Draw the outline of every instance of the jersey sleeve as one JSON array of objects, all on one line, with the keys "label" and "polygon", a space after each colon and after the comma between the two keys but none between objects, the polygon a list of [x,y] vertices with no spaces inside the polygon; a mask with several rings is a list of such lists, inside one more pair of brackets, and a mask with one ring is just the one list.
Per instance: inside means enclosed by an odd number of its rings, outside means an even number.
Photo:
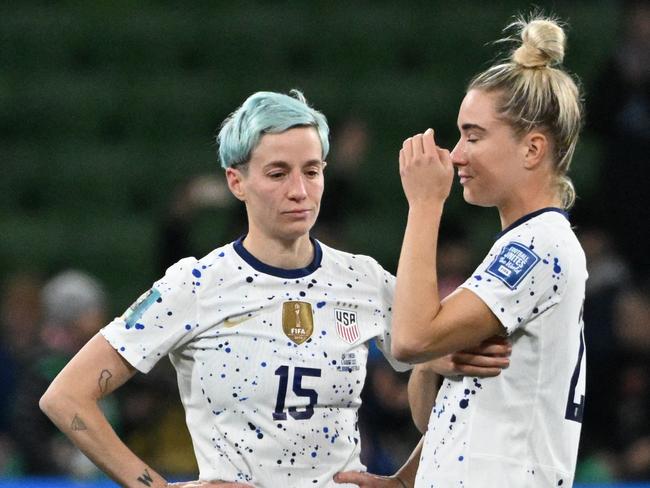
[{"label": "jersey sleeve", "polygon": [[409,370],[413,367],[411,364],[401,362],[394,358],[391,353],[391,330],[392,308],[396,278],[391,274],[380,267],[379,278],[380,282],[378,286],[379,302],[382,308],[376,312],[381,314],[383,329],[382,334],[376,337],[375,342],[376,346],[382,353],[393,369],[401,372]]},{"label": "jersey sleeve", "polygon": [[508,335],[525,326],[532,319],[546,312],[559,303],[566,289],[568,273],[569,261],[563,258],[560,247],[550,242],[538,243],[535,247],[524,245],[524,239],[498,241],[485,259],[468,280],[460,286],[474,292],[485,303],[501,322]]},{"label": "jersey sleeve", "polygon": [[198,324],[198,281],[195,276],[200,275],[195,258],[185,258],[169,268],[164,276],[128,308],[122,316],[116,318],[100,331],[107,340],[130,364],[143,373],[149,372],[160,358],[189,342],[196,333]]}]

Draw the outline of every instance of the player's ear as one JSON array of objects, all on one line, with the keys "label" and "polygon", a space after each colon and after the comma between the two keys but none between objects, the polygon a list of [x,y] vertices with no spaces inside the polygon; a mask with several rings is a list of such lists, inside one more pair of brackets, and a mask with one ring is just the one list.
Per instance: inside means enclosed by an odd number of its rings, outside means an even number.
[{"label": "player's ear", "polygon": [[245,201],[245,194],[244,175],[241,169],[237,168],[230,167],[225,169],[225,173],[228,186],[233,195],[240,201]]},{"label": "player's ear", "polygon": [[533,131],[524,136],[524,149],[525,153],[524,162],[524,167],[527,169],[533,169],[539,166],[540,163],[544,160],[548,153],[549,147],[549,141],[546,135],[539,131]]}]

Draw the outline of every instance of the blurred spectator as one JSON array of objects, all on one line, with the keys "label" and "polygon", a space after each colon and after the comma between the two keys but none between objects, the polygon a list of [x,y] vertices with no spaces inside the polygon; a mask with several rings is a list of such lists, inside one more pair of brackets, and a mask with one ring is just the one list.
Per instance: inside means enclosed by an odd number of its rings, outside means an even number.
[{"label": "blurred spectator", "polygon": [[2,346],[6,349],[10,350],[12,355],[20,359],[28,357],[32,349],[35,337],[38,333],[41,317],[40,294],[42,283],[37,276],[27,273],[18,273],[8,278],[3,288],[0,316],[0,337]]},{"label": "blurred spectator", "polygon": [[647,282],[642,286],[631,289],[622,294],[617,304],[615,328],[620,348],[620,353],[615,364],[620,368],[619,380],[614,383],[616,387],[614,392],[617,402],[614,436],[614,449],[619,453],[618,470],[621,480],[650,480],[650,283]]},{"label": "blurred spectator", "polygon": [[585,324],[585,339],[588,346],[588,358],[599,358],[595,361],[589,361],[587,370],[588,404],[585,409],[583,436],[583,446],[600,447],[608,445],[610,438],[609,432],[602,430],[602,425],[612,421],[618,399],[611,394],[611,386],[617,379],[618,370],[611,367],[617,356],[619,346],[615,329],[615,316],[617,309],[617,303],[621,295],[630,284],[631,274],[627,265],[615,251],[610,238],[604,230],[596,227],[589,227],[580,231],[579,237],[586,255],[589,278],[586,285],[583,319]]},{"label": "blurred spectator", "polygon": [[16,394],[16,387],[20,372],[24,370],[30,362],[39,327],[41,310],[40,303],[40,293],[41,283],[38,277],[27,273],[18,273],[8,278],[3,286],[0,307],[0,365],[0,420],[0,475],[15,475],[21,472],[21,458],[9,433]]},{"label": "blurred spectator", "polygon": [[638,279],[643,279],[650,274],[650,255],[647,251],[646,225],[650,220],[650,207],[641,203],[647,199],[647,178],[641,177],[647,173],[648,155],[650,151],[650,2],[643,0],[629,0],[624,3],[624,11],[621,38],[617,48],[588,96],[587,119],[588,126],[599,135],[604,147],[604,160],[600,186],[603,192],[615,191],[615,198],[600,199],[591,205],[589,211],[597,214],[620,245],[621,250],[631,262],[633,271]]},{"label": "blurred spectator", "polygon": [[[616,197],[592,202],[589,206],[590,214],[597,215],[602,229],[588,229],[580,234],[587,257],[589,274],[584,312],[586,342],[588,347],[587,396],[581,454],[583,468],[588,465],[592,474],[575,479],[601,481],[612,479],[639,480],[650,479],[650,312],[647,283],[650,273],[646,228],[650,215],[647,205],[639,204],[646,199],[647,185],[644,178],[650,149],[650,3],[642,0],[629,0],[624,2],[621,30],[617,48],[597,79],[587,99],[587,126],[599,135],[604,148],[600,192],[616,191]],[[615,254],[614,245],[621,251],[622,257]]]},{"label": "blurred spectator", "polygon": [[332,151],[328,159],[328,165],[325,172],[326,195],[322,201],[318,220],[311,232],[313,236],[329,245],[347,250],[346,225],[350,214],[360,214],[367,206],[369,198],[359,183],[361,179],[359,174],[367,160],[368,149],[370,142],[370,134],[367,122],[358,115],[351,113],[332,129]]},{"label": "blurred spectator", "polygon": [[[26,364],[18,383],[12,426],[12,435],[23,459],[25,473],[31,475],[44,475],[63,474],[85,477],[99,473],[96,469],[49,421],[40,411],[38,405],[39,398],[56,375],[85,342],[97,332],[106,322],[106,299],[103,288],[96,279],[80,271],[68,270],[56,276],[46,283],[42,291],[43,319],[39,342],[33,344],[33,359]],[[115,422],[116,404],[107,402],[103,406]]]},{"label": "blurred spectator", "polygon": [[160,229],[158,248],[159,258],[159,272],[163,272],[170,266],[183,258],[200,254],[203,249],[197,249],[203,247],[197,243],[197,228],[199,224],[197,220],[201,210],[211,209],[219,211],[217,215],[210,215],[211,219],[222,218],[221,230],[214,222],[210,222],[211,235],[205,251],[209,252],[214,247],[214,243],[222,240],[222,236],[231,233],[231,227],[235,227],[235,235],[240,235],[245,227],[245,218],[239,206],[233,205],[236,201],[232,196],[225,183],[224,179],[213,175],[198,175],[179,185],[174,191],[171,198]]},{"label": "blurred spectator", "polygon": [[587,285],[584,312],[586,344],[588,348],[587,397],[579,465],[576,480],[584,482],[604,482],[616,479],[637,481],[650,479],[650,290],[648,286],[633,286],[628,268],[620,257],[616,255],[611,246],[611,241],[601,229],[589,229],[581,232],[580,237],[587,256],[590,276]]},{"label": "blurred spectator", "polygon": [[585,408],[578,467],[576,479],[584,482],[613,480],[615,470],[615,460],[610,448],[611,444],[611,433],[609,429],[603,429],[603,425],[611,425],[615,422],[617,406],[621,399],[612,394],[612,386],[618,384],[620,369],[613,367],[619,355],[619,345],[615,328],[618,299],[630,285],[631,274],[627,265],[620,255],[616,252],[609,236],[605,230],[596,226],[586,226],[577,233],[587,259],[587,268],[589,275],[586,285],[583,317],[588,355],[587,376],[587,402]]},{"label": "blurred spectator", "polygon": [[[67,475],[79,478],[99,476],[100,472],[38,409],[38,400],[49,384],[75,353],[107,323],[107,299],[102,285],[88,274],[72,269],[59,274],[46,283],[42,291],[43,320],[39,340],[33,340],[31,347],[33,360],[25,364],[15,395],[16,401],[12,425],[13,439],[4,444],[0,437],[0,455],[4,446],[10,447],[12,443],[18,447],[26,475]],[[134,451],[147,456],[156,468],[163,466],[171,477],[180,476],[197,471],[190,438],[185,425],[183,411],[177,392],[175,377],[168,361],[161,361],[158,367],[147,376],[138,375],[115,396],[106,397],[101,402],[102,409],[115,429],[123,433],[127,442],[132,442]]]}]

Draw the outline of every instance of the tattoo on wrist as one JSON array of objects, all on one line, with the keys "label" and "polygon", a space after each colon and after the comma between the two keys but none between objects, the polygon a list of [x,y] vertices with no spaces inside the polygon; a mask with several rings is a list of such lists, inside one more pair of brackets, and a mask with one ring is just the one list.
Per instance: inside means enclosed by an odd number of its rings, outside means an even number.
[{"label": "tattoo on wrist", "polygon": [[149,473],[148,469],[146,468],[145,467],[143,475],[139,477],[138,476],[137,481],[148,487],[150,487],[153,481],[153,479]]},{"label": "tattoo on wrist", "polygon": [[87,426],[79,416],[78,414],[75,414],[73,419],[71,423],[71,430],[74,431],[82,431],[87,430]]},{"label": "tattoo on wrist", "polygon": [[102,370],[99,378],[98,381],[100,392],[103,395],[107,393],[108,389],[108,383],[110,379],[111,377],[112,379],[112,374],[109,370],[105,369],[103,370]]},{"label": "tattoo on wrist", "polygon": [[395,476],[395,479],[401,484],[402,488],[408,488],[405,482],[399,476]]}]

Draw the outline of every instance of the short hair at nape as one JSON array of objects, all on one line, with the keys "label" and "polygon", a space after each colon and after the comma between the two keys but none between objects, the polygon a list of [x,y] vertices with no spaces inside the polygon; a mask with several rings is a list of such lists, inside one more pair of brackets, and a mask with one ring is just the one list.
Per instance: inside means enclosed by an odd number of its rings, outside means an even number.
[{"label": "short hair at nape", "polygon": [[280,133],[295,127],[313,127],[317,130],[321,143],[323,161],[327,156],[329,149],[329,129],[325,115],[309,106],[303,94],[295,89],[290,91],[289,95],[279,93],[262,91],[255,93],[246,99],[243,104],[224,121],[217,136],[218,154],[221,166],[225,169],[229,167],[245,164],[249,161],[252,153],[259,143],[262,136],[269,133]]}]

